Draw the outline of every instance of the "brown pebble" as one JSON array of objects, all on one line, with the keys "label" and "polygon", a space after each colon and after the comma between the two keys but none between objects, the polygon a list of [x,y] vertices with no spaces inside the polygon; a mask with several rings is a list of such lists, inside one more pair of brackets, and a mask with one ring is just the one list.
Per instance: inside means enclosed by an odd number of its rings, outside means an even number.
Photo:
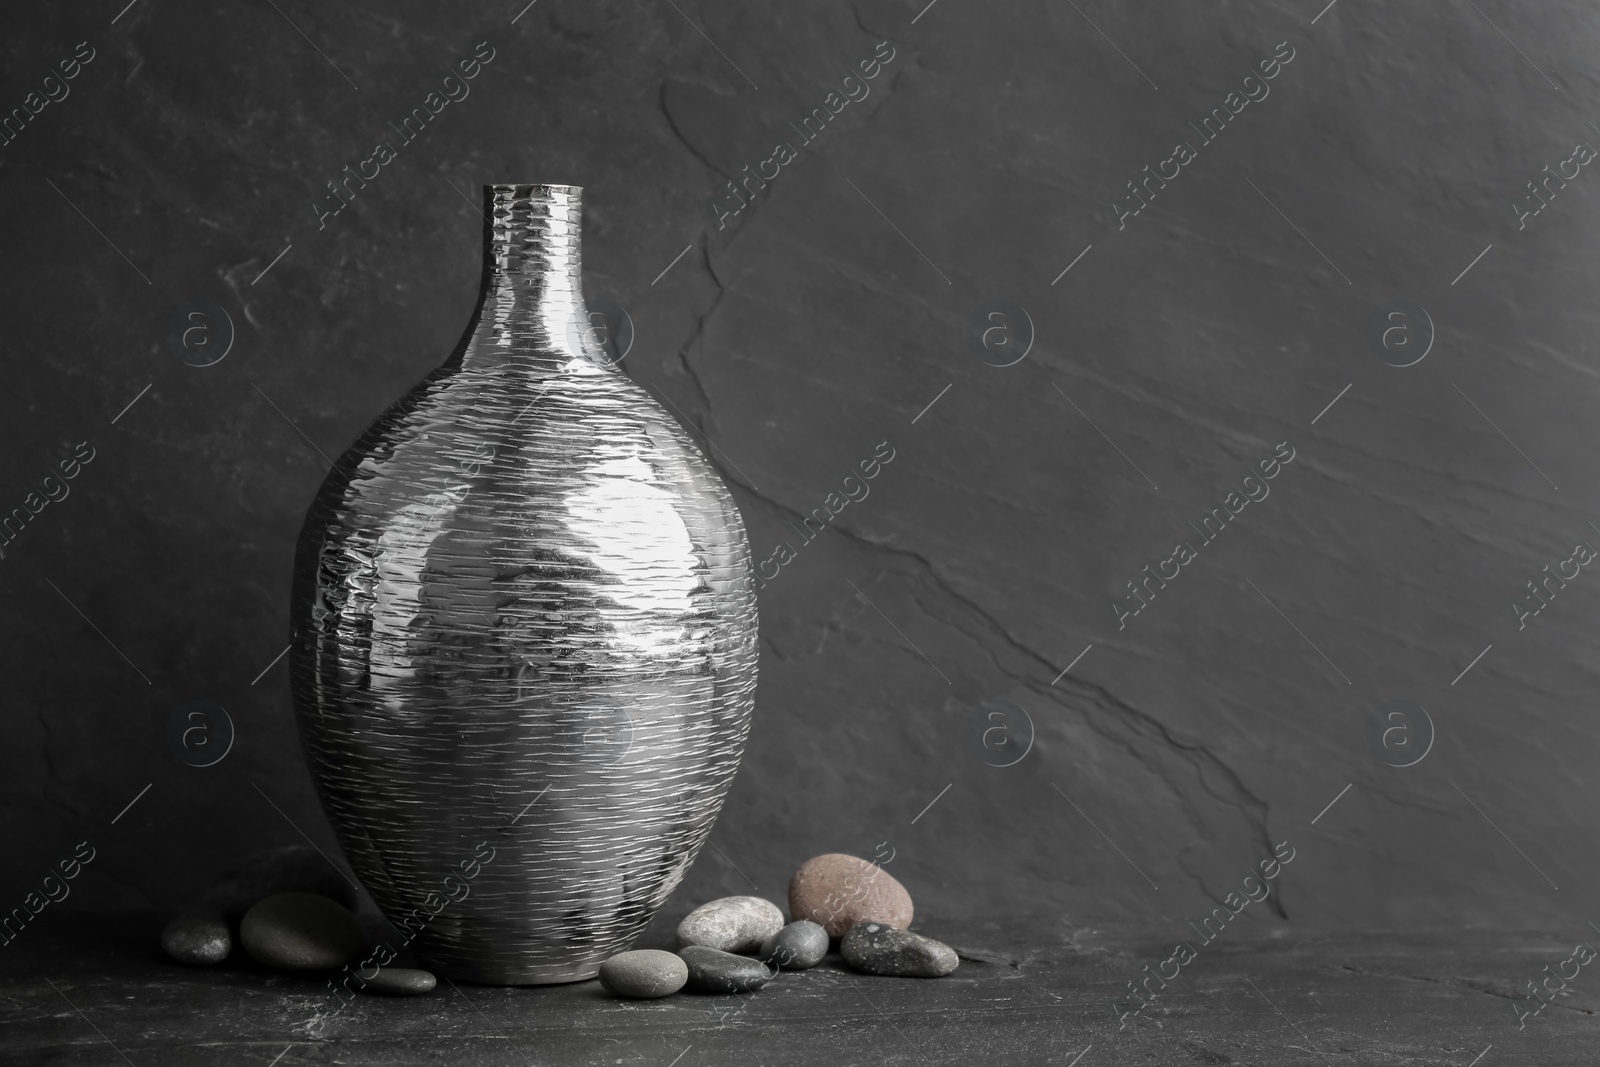
[{"label": "brown pebble", "polygon": [[822,925],[830,937],[839,938],[859,923],[874,922],[898,929],[908,928],[913,918],[913,904],[909,894],[899,882],[875,864],[853,856],[834,853],[814,857],[801,866],[789,884],[790,913],[794,920],[809,920]]}]

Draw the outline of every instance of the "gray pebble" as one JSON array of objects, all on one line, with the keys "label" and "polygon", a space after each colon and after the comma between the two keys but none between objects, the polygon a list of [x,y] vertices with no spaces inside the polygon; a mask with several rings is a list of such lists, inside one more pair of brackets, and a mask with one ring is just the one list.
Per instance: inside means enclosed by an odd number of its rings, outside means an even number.
[{"label": "gray pebble", "polygon": [[862,923],[852,928],[841,942],[840,951],[846,963],[860,972],[876,975],[934,978],[949,974],[957,968],[959,961],[956,952],[945,944],[918,934],[877,923]]},{"label": "gray pebble", "polygon": [[763,942],[757,957],[765,963],[784,969],[795,970],[812,968],[822,960],[828,950],[829,939],[824,927],[808,920],[799,920],[789,924]]},{"label": "gray pebble", "polygon": [[294,845],[256,853],[222,875],[213,883],[205,899],[205,906],[218,910],[231,921],[238,922],[253,905],[271,895],[290,892],[314,893],[332,899],[354,912],[359,907],[358,893],[348,880],[317,850],[307,845]]},{"label": "gray pebble", "polygon": [[735,953],[756,951],[766,939],[780,930],[784,924],[782,911],[772,902],[753,896],[733,896],[712,901],[697,908],[682,920],[677,929],[679,946],[701,946]]},{"label": "gray pebble", "polygon": [[212,965],[220,962],[228,956],[232,948],[232,938],[227,920],[221,913],[209,910],[183,913],[169,922],[162,932],[160,940],[163,949],[172,960],[189,965]]},{"label": "gray pebble", "polygon": [[[376,967],[374,977],[365,980],[365,984],[358,987],[361,993],[394,996],[405,996],[425,994],[435,989],[437,982],[436,976],[426,970],[396,967]],[[358,970],[357,975],[359,981],[360,974]]]},{"label": "gray pebble", "polygon": [[686,946],[677,952],[687,966],[689,989],[700,992],[717,993],[750,992],[761,989],[776,973],[758,960],[702,946]]},{"label": "gray pebble", "polygon": [[674,953],[658,950],[634,950],[621,953],[606,960],[600,965],[599,978],[603,988],[619,996],[634,998],[654,998],[666,996],[679,991],[685,986],[689,976],[689,969],[684,959]]},{"label": "gray pebble", "polygon": [[240,923],[240,941],[247,953],[258,962],[276,968],[290,970],[334,969],[355,962],[362,957],[365,941],[355,916],[342,905],[325,897],[307,893],[284,893],[268,897],[252,907]]}]

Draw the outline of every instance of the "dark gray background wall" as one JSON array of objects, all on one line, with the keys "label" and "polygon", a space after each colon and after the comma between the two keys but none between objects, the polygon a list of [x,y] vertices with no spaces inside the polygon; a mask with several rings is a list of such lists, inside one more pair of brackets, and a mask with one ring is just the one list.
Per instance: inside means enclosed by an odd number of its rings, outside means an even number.
[{"label": "dark gray background wall", "polygon": [[[1055,912],[1079,921],[1198,916],[1285,840],[1296,850],[1271,916],[1331,926],[1579,923],[1600,877],[1594,639],[1600,580],[1584,571],[1520,631],[1513,602],[1596,531],[1595,195],[1587,167],[1518,230],[1526,183],[1600,140],[1593,5],[1524,0],[1154,3],[575,3],[185,3],[113,1],[0,15],[4,109],[16,108],[84,40],[95,56],[0,154],[0,289],[6,309],[0,507],[18,507],[84,441],[95,457],[4,549],[3,893],[9,909],[83,839],[99,851],[66,907],[179,907],[220,867],[255,848],[312,838],[332,847],[297,748],[282,661],[292,541],[328,460],[452,348],[478,287],[482,182],[582,184],[588,298],[626,308],[637,332],[625,371],[681,412],[733,486],[759,560],[787,541],[799,551],[762,593],[762,682],[747,760],[712,841],[672,906],[755,886],[778,899],[794,866],[821,850],[884,856],[927,914]],[[482,41],[495,53],[471,86],[322,230],[314,204]],[[207,769],[180,763],[165,737],[172,711],[191,699],[223,705],[238,729],[229,757]],[[803,546],[793,528],[884,441],[895,457],[820,538]],[[1211,545],[1190,530],[1283,441],[1295,456]],[[810,145],[791,129],[885,40],[895,57]],[[1295,57],[1210,145],[1191,130],[1283,42]],[[189,366],[172,324],[207,305],[226,312],[236,336],[221,363]],[[1122,629],[1112,604],[1182,539],[1199,555]],[[727,182],[782,141],[799,156],[719,230]],[[1182,140],[1198,155],[1122,229],[1113,204]],[[1426,309],[1433,341],[1423,361],[1400,369],[1431,332],[1413,308],[1387,351],[1366,336],[1375,311],[1402,299]],[[1376,744],[1371,720],[1396,700],[1427,710],[1404,731]],[[985,351],[970,326],[1001,302],[1014,306]]]}]

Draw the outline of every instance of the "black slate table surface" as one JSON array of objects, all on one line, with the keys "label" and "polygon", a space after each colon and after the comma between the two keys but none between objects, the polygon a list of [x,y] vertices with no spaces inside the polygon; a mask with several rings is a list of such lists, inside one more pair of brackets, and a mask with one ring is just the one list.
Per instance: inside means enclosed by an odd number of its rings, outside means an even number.
[{"label": "black slate table surface", "polygon": [[[872,978],[845,970],[835,954],[814,971],[783,974],[758,995],[679,995],[650,1003],[613,999],[593,983],[514,989],[445,984],[422,999],[357,998],[342,1007],[322,978],[271,973],[235,959],[211,970],[169,964],[156,947],[160,916],[43,917],[0,951],[0,1062],[7,1064],[272,1064],[627,1065],[685,1067],[814,1064],[942,1064],[1179,1065],[1204,1064],[1486,1067],[1600,1064],[1600,974],[1581,970],[1562,997],[1518,1027],[1528,980],[1555,974],[1574,948],[1545,935],[1469,930],[1324,936],[1292,928],[1264,937],[1233,929],[1205,945],[1158,997],[1120,1029],[1112,1005],[1131,1006],[1124,984],[1171,955],[1177,931],[1079,927],[1062,918],[975,922],[931,915],[916,925],[958,947],[963,959],[955,974],[940,980]],[[640,945],[664,945],[673,927],[659,920]]]}]

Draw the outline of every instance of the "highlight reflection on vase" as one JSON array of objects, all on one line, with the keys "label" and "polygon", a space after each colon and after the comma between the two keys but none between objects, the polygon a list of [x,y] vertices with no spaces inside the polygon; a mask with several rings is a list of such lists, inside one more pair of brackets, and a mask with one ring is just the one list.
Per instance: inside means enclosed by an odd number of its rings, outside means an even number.
[{"label": "highlight reflection on vase", "polygon": [[[581,292],[579,190],[568,186],[489,186],[485,278],[479,309],[457,353],[376,421],[331,471],[307,516],[296,555],[291,668],[301,735],[323,805],[355,870],[384,913],[403,932],[420,927],[415,944],[428,964],[449,977],[495,984],[534,984],[591,978],[603,959],[629,946],[681,878],[708,835],[739,763],[753,703],[757,649],[755,597],[743,524],[724,484],[676,421],[606,359],[590,330]],[[469,884],[459,876],[464,861],[476,863]]]}]

